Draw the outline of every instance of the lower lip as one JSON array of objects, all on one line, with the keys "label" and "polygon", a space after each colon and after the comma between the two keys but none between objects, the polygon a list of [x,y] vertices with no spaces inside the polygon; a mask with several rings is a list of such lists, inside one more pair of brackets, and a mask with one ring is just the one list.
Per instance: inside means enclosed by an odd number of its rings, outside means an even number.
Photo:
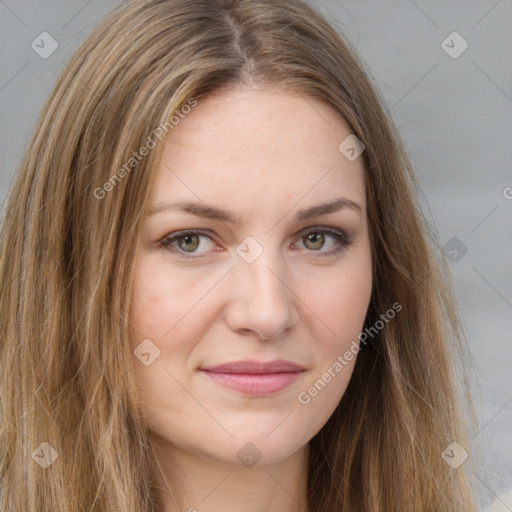
[{"label": "lower lip", "polygon": [[255,395],[268,395],[276,393],[286,388],[296,381],[302,372],[289,372],[269,374],[244,374],[226,373],[206,371],[203,370],[211,379],[226,387],[248,394]]}]

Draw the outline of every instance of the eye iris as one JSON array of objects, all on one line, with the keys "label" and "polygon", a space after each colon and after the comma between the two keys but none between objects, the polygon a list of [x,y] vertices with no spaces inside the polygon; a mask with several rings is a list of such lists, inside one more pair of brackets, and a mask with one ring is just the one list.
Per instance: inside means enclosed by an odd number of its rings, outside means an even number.
[{"label": "eye iris", "polygon": [[[316,246],[312,247],[308,247],[314,250],[318,250],[319,249],[324,245],[325,239],[324,235],[320,233],[311,233],[304,238],[307,242],[311,242]],[[307,243],[306,244],[307,247]]]},{"label": "eye iris", "polygon": [[188,234],[190,235],[185,235],[178,238],[178,244],[180,248],[186,251],[187,251],[187,247],[183,247],[183,245],[180,241],[186,240],[190,241],[192,238],[194,241],[193,246],[192,248],[189,244],[188,249],[192,249],[191,250],[190,252],[198,248],[199,242],[199,236],[194,234]]}]

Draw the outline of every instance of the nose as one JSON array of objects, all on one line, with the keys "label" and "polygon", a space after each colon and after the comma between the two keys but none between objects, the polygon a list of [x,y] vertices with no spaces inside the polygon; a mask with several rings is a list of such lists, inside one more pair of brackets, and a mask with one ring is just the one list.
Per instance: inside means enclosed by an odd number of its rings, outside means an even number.
[{"label": "nose", "polygon": [[277,258],[272,258],[269,251],[265,250],[254,262],[248,263],[239,257],[231,274],[232,289],[226,315],[226,321],[231,330],[245,335],[253,333],[264,339],[277,339],[297,324],[299,317],[297,306],[298,299],[295,295],[291,286],[290,277],[283,263]]}]

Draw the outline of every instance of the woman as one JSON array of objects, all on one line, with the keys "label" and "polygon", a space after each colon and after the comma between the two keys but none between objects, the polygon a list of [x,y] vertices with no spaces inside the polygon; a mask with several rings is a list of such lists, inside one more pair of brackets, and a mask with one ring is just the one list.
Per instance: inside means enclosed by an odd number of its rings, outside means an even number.
[{"label": "woman", "polygon": [[409,160],[361,62],[328,23],[302,1],[129,0],[114,9],[74,54],[46,104],[10,195],[2,227],[1,380],[1,508],[7,511],[133,510],[372,511],[475,510],[465,475],[468,445],[457,404],[452,349],[461,357],[464,346],[449,277],[434,236],[417,206],[418,187]]}]

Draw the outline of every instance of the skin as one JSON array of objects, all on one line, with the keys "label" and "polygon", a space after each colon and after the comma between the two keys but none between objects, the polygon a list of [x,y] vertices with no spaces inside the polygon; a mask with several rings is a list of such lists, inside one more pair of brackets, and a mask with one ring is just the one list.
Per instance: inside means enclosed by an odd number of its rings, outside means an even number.
[{"label": "skin", "polygon": [[[133,366],[139,389],[141,406],[148,424],[157,456],[157,478],[164,489],[171,485],[179,489],[185,510],[263,512],[306,510],[306,481],[309,441],[326,423],[346,390],[356,360],[354,356],[306,405],[298,400],[299,393],[308,390],[350,347],[362,329],[372,290],[370,242],[366,214],[363,164],[360,157],[350,162],[337,147],[352,132],[340,116],[323,104],[289,90],[238,88],[199,99],[197,106],[169,133],[150,203],[155,208],[169,200],[199,202],[232,211],[240,220],[236,225],[178,210],[163,210],[147,217],[138,257],[131,317],[132,349],[148,338],[161,352],[147,367],[134,356]],[[224,387],[201,371],[200,367],[247,359],[266,361],[283,358],[301,364],[304,370],[292,385],[270,396],[253,396]],[[347,208],[301,221],[295,219],[296,212],[341,197],[355,201],[362,210]],[[319,226],[347,234],[352,243],[336,254],[332,253],[339,244],[332,235],[315,232]],[[165,247],[161,240],[189,228],[208,232],[198,238],[176,239]],[[250,264],[241,256],[236,247],[254,255],[258,245],[243,245],[245,239],[251,236],[264,251]],[[243,465],[237,454],[244,446],[251,454],[262,456],[254,466]],[[162,491],[166,512],[178,511],[167,492]]]}]

